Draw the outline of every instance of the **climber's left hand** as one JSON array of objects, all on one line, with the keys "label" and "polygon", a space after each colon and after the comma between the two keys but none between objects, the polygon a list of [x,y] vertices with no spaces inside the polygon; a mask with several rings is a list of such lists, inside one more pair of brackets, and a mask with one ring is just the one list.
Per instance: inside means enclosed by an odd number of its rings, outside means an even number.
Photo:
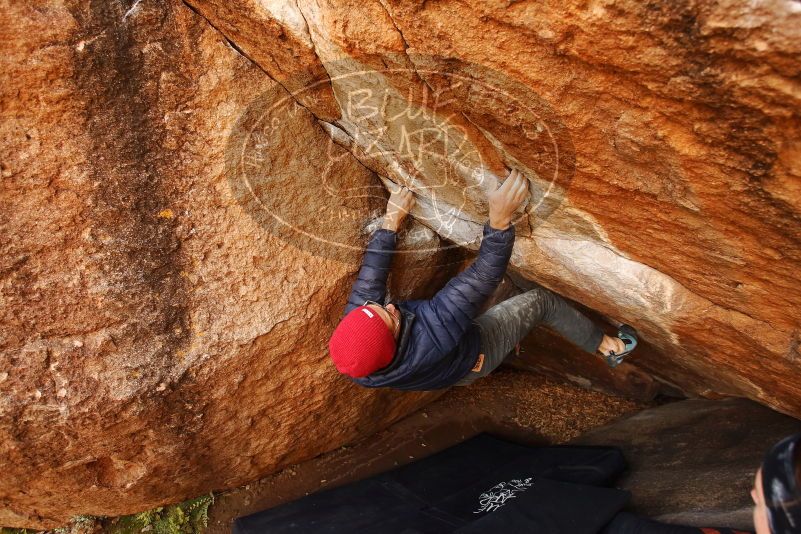
[{"label": "climber's left hand", "polygon": [[394,231],[398,230],[414,204],[415,200],[412,192],[407,188],[403,186],[395,185],[395,190],[391,191],[391,195],[388,201],[386,212],[382,228]]}]

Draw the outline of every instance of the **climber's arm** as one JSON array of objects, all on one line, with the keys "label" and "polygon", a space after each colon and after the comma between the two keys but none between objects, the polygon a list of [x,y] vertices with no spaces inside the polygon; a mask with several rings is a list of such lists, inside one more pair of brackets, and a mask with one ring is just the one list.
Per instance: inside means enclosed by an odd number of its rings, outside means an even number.
[{"label": "climber's arm", "polygon": [[392,193],[388,202],[387,209],[381,228],[375,231],[368,245],[360,270],[352,288],[344,314],[346,314],[368,301],[383,303],[386,293],[386,284],[396,243],[397,232],[414,202],[412,194],[407,188],[400,188]]},{"label": "climber's arm", "polygon": [[444,288],[439,291],[429,303],[432,313],[426,315],[430,319],[429,331],[434,334],[440,351],[447,353],[456,346],[485,302],[492,294],[500,283],[506,271],[513,247],[515,234],[514,225],[504,230],[496,230],[488,223],[484,225],[483,238],[478,256],[470,266],[448,282]]},{"label": "climber's arm", "polygon": [[424,314],[429,324],[427,329],[434,339],[442,353],[447,353],[458,344],[483,305],[500,283],[506,271],[514,243],[515,229],[511,222],[513,213],[528,196],[528,180],[516,171],[512,171],[504,183],[495,191],[489,194],[490,221],[483,226],[483,237],[477,258],[468,268],[451,280],[427,304],[430,308],[430,313]]}]

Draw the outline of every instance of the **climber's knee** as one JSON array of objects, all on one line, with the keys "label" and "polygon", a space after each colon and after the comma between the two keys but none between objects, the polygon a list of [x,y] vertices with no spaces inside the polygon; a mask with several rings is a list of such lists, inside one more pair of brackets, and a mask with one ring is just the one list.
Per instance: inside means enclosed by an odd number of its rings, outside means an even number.
[{"label": "climber's knee", "polygon": [[526,292],[531,298],[539,300],[543,300],[548,298],[552,296],[552,292],[542,287],[536,287],[531,289]]},{"label": "climber's knee", "polygon": [[548,289],[541,287],[537,287],[530,290],[525,293],[528,297],[528,301],[532,309],[532,313],[536,313],[540,321],[548,322],[553,319],[557,306],[557,295]]},{"label": "climber's knee", "polygon": [[533,303],[538,303],[544,308],[553,298],[553,293],[550,291],[542,287],[537,287],[529,290],[525,293],[528,297],[528,300]]}]

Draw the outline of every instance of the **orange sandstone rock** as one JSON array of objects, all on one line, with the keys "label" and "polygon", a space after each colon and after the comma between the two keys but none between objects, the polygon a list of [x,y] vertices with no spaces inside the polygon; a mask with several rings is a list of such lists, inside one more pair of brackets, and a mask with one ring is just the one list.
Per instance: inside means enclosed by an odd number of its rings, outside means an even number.
[{"label": "orange sandstone rock", "polygon": [[452,273],[465,249],[475,251],[486,214],[485,196],[513,166],[530,177],[532,200],[518,215],[512,271],[639,329],[647,346],[620,377],[596,370],[571,353],[526,355],[526,363],[582,383],[648,396],[660,382],[691,395],[744,395],[787,413],[801,416],[801,286],[801,117],[801,11],[792,0],[648,3],[620,0],[584,2],[429,2],[317,0],[78,3],[67,1],[0,4],[3,35],[0,236],[0,525],[51,528],[80,513],[116,515],[237,485],[372,432],[430,400],[432,395],[360,390],[339,377],[326,360],[325,343],[338,318],[367,238],[385,201],[388,182],[410,186],[418,196],[398,272],[391,284],[393,296],[424,295]]},{"label": "orange sandstone rock", "polygon": [[[177,1],[164,4],[142,1],[125,7],[122,3],[4,3],[0,12],[4,32],[2,79],[2,182],[0,208],[0,526],[46,528],[59,526],[77,514],[115,515],[131,513],[253,480],[282,466],[301,461],[375,431],[431,400],[433,395],[364,390],[340,376],[327,360],[327,339],[343,309],[366,239],[365,225],[385,206],[385,191],[376,177],[328,137],[312,114],[289,99],[294,118],[271,138],[287,161],[299,162],[292,177],[257,182],[262,199],[282,198],[298,216],[293,231],[310,231],[324,240],[310,244],[280,236],[269,216],[240,198],[236,180],[226,173],[226,152],[251,104],[263,93],[283,89],[229,45],[205,20]],[[430,264],[404,279],[406,292],[438,272],[439,237],[427,231],[408,246],[427,246]],[[337,197],[340,191],[369,187],[381,194],[360,198]],[[321,176],[327,171],[331,193],[320,190]]]},{"label": "orange sandstone rock", "polygon": [[[801,261],[801,163],[799,148],[801,14],[797,2],[774,0],[757,5],[735,0],[657,5],[615,0],[596,2],[437,2],[297,0],[291,10],[303,16],[302,29],[327,73],[341,113],[326,130],[365,164],[391,180],[411,187],[419,194],[415,217],[447,239],[475,250],[486,211],[482,196],[503,176],[497,165],[521,168],[532,180],[532,201],[517,219],[518,238],[512,262],[515,271],[608,316],[636,325],[650,348],[631,362],[666,385],[694,395],[745,395],[788,413],[801,415],[801,373],[798,268]],[[574,376],[592,382],[593,374],[576,358]],[[262,42],[261,53],[276,58],[275,42]],[[273,17],[285,26],[298,19],[273,11]],[[189,0],[203,10],[207,0]]]}]

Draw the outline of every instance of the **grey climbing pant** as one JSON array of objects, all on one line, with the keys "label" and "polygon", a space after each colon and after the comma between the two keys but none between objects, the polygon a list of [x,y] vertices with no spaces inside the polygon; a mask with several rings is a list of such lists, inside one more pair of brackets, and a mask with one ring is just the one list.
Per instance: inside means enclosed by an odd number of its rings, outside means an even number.
[{"label": "grey climbing pant", "polygon": [[477,368],[454,385],[460,386],[469,384],[479,378],[486,376],[498,367],[512,352],[515,346],[538,324],[546,324],[588,353],[594,354],[603,338],[602,329],[569,304],[560,296],[544,288],[536,288],[515,296],[493,306],[474,320],[474,324],[479,328],[481,348]]}]

